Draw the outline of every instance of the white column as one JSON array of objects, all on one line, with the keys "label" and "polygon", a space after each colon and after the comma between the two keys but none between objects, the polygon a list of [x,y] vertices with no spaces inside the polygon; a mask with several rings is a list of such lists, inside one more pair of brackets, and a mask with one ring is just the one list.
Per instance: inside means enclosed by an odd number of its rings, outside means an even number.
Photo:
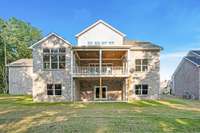
[{"label": "white column", "polygon": [[126,78],[125,81],[125,100],[128,101],[128,78]]},{"label": "white column", "polygon": [[100,48],[99,53],[99,66],[100,76],[102,72],[102,50]]},{"label": "white column", "polygon": [[[100,75],[101,77],[102,70],[102,50],[100,48],[99,53],[99,68],[100,74],[99,72]],[[99,88],[100,90],[100,98],[102,98],[102,78],[100,77],[100,84],[99,82],[100,86]]]},{"label": "white column", "polygon": [[127,69],[129,75],[129,71],[130,61],[130,50],[128,49],[127,53],[128,51],[127,56]]}]

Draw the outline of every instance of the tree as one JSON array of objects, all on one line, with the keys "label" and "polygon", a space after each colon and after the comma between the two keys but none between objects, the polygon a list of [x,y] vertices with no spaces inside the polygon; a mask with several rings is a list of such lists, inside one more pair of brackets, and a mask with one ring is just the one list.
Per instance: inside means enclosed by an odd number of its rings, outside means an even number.
[{"label": "tree", "polygon": [[32,56],[31,51],[29,48],[32,44],[36,42],[40,39],[42,38],[42,32],[38,29],[23,21],[13,17],[7,20],[7,21],[0,18],[0,92],[5,92],[5,87],[6,83],[4,79],[5,79],[6,72],[5,74],[5,54],[4,49],[6,45],[6,56],[7,60],[6,62],[9,63],[22,58],[31,58]]}]

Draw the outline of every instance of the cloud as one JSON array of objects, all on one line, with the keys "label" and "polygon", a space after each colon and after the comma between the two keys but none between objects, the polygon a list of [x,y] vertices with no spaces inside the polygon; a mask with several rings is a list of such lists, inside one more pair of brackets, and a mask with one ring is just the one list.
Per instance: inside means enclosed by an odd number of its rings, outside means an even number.
[{"label": "cloud", "polygon": [[170,79],[172,74],[173,74],[181,60],[187,53],[189,51],[180,51],[178,52],[169,53],[165,54],[161,54],[161,63],[160,67],[161,67],[160,73],[161,77],[161,81],[163,80]]}]

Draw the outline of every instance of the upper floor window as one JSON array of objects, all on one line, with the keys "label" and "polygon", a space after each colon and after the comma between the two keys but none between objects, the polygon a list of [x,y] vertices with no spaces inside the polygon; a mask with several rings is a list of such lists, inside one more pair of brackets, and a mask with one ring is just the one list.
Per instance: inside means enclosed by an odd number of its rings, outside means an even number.
[{"label": "upper floor window", "polygon": [[64,69],[65,67],[65,54],[66,50],[65,52],[66,49],[64,48],[50,49],[47,48],[43,49],[43,68],[46,69]]},{"label": "upper floor window", "polygon": [[114,41],[110,41],[108,42],[110,45],[114,44]]},{"label": "upper floor window", "polygon": [[135,70],[141,72],[147,71],[148,69],[148,59],[136,59],[135,62]]},{"label": "upper floor window", "polygon": [[92,41],[88,41],[88,45],[92,45],[94,43]]},{"label": "upper floor window", "polygon": [[147,95],[148,93],[148,85],[144,84],[138,84],[140,85],[135,85],[135,94],[138,95]]},{"label": "upper floor window", "polygon": [[95,45],[100,45],[100,41],[95,41],[95,43],[94,41]]},{"label": "upper floor window", "polygon": [[107,43],[107,41],[103,41],[102,43],[101,41],[102,45],[106,45]]},{"label": "upper floor window", "polygon": [[108,45],[106,44],[110,45],[114,44],[114,41],[87,41],[87,44],[90,45]]}]

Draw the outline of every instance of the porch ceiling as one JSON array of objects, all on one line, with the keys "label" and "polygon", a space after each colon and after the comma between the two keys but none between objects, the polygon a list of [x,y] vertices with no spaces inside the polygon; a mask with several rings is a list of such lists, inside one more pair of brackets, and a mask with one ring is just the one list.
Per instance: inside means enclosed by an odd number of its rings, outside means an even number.
[{"label": "porch ceiling", "polygon": [[86,58],[88,59],[93,58],[98,59],[99,57],[99,51],[77,51],[78,56],[81,58],[87,59]]},{"label": "porch ceiling", "polygon": [[[121,59],[126,53],[126,51],[102,51],[102,59]],[[77,53],[80,59],[99,59],[99,51],[77,51]]]},{"label": "porch ceiling", "polygon": [[111,58],[109,59],[115,58],[119,58],[120,59],[125,55],[126,51],[103,51],[102,56],[104,58]]}]

